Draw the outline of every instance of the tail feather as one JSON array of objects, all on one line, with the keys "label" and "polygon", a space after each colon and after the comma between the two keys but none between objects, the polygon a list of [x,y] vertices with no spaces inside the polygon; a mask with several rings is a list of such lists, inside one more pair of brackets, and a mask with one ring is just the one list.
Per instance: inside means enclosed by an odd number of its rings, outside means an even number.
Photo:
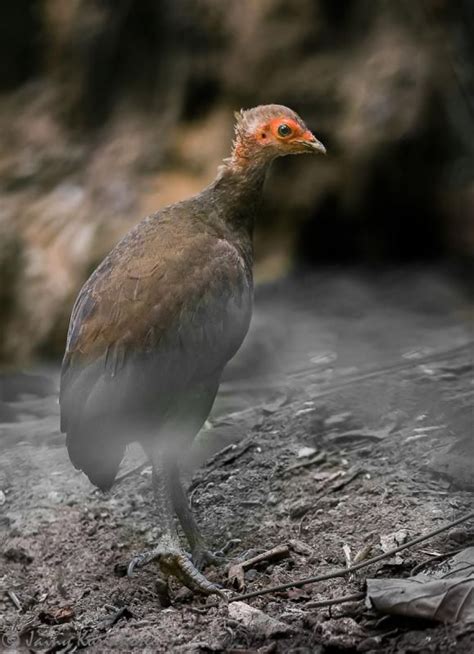
[{"label": "tail feather", "polygon": [[90,430],[86,432],[81,428],[68,431],[66,441],[69,456],[75,468],[83,471],[92,483],[103,491],[107,491],[112,487],[125,451],[125,445],[106,434]]}]

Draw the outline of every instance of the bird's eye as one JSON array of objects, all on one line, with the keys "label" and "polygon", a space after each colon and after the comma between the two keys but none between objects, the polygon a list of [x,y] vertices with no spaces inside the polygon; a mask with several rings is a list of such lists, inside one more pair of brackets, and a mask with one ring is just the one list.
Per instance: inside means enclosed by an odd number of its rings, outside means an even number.
[{"label": "bird's eye", "polygon": [[282,137],[288,137],[292,132],[292,130],[287,124],[283,123],[279,125],[278,130],[278,135]]}]

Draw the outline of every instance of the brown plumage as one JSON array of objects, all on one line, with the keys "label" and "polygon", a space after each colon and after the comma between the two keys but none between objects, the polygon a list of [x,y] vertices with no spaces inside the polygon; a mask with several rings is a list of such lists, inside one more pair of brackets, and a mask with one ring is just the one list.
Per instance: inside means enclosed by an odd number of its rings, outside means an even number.
[{"label": "brown plumage", "polygon": [[252,303],[252,232],[266,170],[273,157],[324,149],[296,114],[281,105],[267,105],[237,114],[236,134],[231,157],[223,163],[214,182],[196,197],[169,206],[139,223],[116,246],[93,273],[80,292],[72,312],[61,378],[61,428],[66,434],[70,460],[103,490],[111,487],[128,442],[139,441],[153,464],[155,492],[164,532],[156,549],[132,562],[139,566],[156,557],[162,569],[179,577],[185,583],[204,592],[217,592],[183,556],[174,528],[173,509],[177,513],[193,551],[193,560],[201,564],[212,558],[205,549],[179,483],[176,461],[180,452],[190,444],[209,414],[224,366],[240,347],[249,326]]}]

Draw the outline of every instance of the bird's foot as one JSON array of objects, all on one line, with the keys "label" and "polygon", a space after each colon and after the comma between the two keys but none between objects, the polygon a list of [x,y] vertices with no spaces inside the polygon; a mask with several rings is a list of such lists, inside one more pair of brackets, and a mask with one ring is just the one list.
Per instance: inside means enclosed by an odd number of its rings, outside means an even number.
[{"label": "bird's foot", "polygon": [[159,546],[142,553],[134,557],[129,564],[127,572],[128,576],[131,576],[136,568],[141,568],[155,560],[158,562],[161,571],[166,580],[169,576],[173,576],[190,589],[207,595],[212,594],[224,596],[220,589],[206,578],[195,566],[184,552],[179,547]]}]

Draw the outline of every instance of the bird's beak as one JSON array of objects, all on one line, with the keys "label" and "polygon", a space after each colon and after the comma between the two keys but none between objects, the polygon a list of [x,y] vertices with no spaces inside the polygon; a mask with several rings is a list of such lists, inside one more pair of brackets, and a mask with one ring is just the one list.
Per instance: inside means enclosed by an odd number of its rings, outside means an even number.
[{"label": "bird's beak", "polygon": [[311,131],[307,130],[302,136],[299,142],[306,148],[316,153],[326,154],[326,149],[324,145],[313,135]]}]

